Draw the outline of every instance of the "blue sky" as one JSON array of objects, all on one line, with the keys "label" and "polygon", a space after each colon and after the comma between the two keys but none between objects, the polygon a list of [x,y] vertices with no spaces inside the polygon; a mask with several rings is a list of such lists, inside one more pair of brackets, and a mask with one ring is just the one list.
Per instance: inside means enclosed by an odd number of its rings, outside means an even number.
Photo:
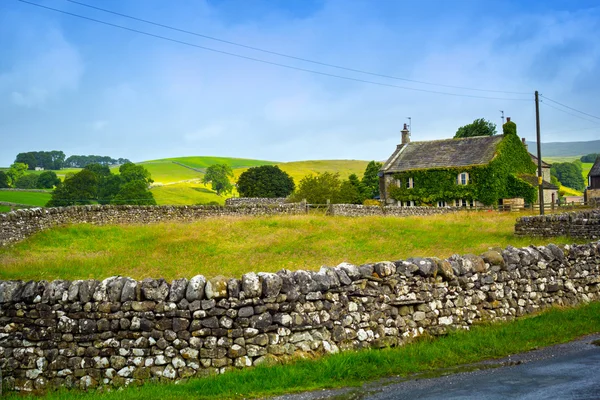
[{"label": "blue sky", "polygon": [[[390,76],[454,86],[524,93],[528,95],[474,91],[395,80],[327,67],[264,53],[161,28],[60,0],[28,0],[34,3],[214,49],[319,72],[409,88],[497,98],[486,99],[429,93],[335,78],[237,58],[110,27],[13,0],[0,0],[0,167],[11,163],[18,152],[61,149],[67,154],[94,154],[128,158],[134,161],[189,155],[213,155],[286,161],[314,159],[386,159],[399,141],[402,125],[412,117],[412,140],[427,140],[452,137],[458,127],[482,117],[501,125],[500,109],[517,123],[519,135],[533,141],[535,137],[534,90],[556,101],[594,115],[600,115],[600,4],[596,1],[502,1],[268,0],[77,0],[87,4],[233,42],[326,63]],[[600,138],[600,121],[546,101],[541,106],[542,142],[594,140]]]}]

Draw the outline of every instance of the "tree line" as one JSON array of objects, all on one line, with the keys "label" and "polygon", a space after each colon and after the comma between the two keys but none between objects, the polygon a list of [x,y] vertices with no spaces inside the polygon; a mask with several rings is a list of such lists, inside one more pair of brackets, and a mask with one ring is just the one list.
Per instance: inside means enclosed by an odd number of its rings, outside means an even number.
[{"label": "tree line", "polygon": [[119,174],[113,174],[107,165],[95,163],[86,165],[82,170],[74,174],[67,174],[64,181],[57,186],[52,195],[51,199],[46,206],[51,207],[61,206],[82,205],[95,203],[104,204],[124,204],[147,205],[156,205],[156,201],[149,189],[153,181],[149,172],[142,166],[131,163],[122,164],[119,168]]},{"label": "tree line", "polygon": [[[342,180],[338,173],[325,172],[314,175],[310,174],[301,179],[297,188],[292,177],[275,165],[267,165],[250,168],[241,174],[237,181],[237,191],[241,197],[261,197],[270,198],[290,196],[290,200],[297,201],[305,200],[312,204],[325,204],[328,200],[333,203],[360,204],[379,195],[379,182],[378,173],[383,165],[372,160],[367,166],[361,179],[355,174],[351,174],[347,179]],[[233,191],[234,186],[230,180],[233,176],[233,170],[227,164],[215,164],[208,167],[203,178],[203,184],[210,184],[212,188],[219,196]]]},{"label": "tree line", "polygon": [[0,188],[40,189],[51,189],[60,183],[60,180],[54,171],[45,171],[38,175],[33,173],[27,174],[28,164],[18,163],[13,163],[7,171],[0,171]]},{"label": "tree line", "polygon": [[37,168],[42,168],[46,170],[59,170],[63,168],[83,168],[90,164],[113,165],[119,165],[132,162],[125,158],[119,158],[115,159],[109,156],[87,155],[72,155],[66,158],[64,151],[39,151],[23,152],[16,155],[15,163],[27,164],[29,170],[34,170]]}]

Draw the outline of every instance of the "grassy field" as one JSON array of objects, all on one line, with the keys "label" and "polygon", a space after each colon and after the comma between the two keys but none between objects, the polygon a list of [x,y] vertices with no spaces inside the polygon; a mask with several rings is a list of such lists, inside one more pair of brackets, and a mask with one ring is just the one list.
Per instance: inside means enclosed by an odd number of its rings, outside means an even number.
[{"label": "grassy field", "polygon": [[226,197],[218,196],[216,193],[206,186],[200,183],[187,182],[160,186],[154,186],[151,190],[158,205],[182,205],[205,204],[212,202],[216,202],[221,205],[223,205]]},{"label": "grassy field", "polygon": [[[152,178],[156,184],[164,184],[189,180],[198,180],[202,178],[203,174],[193,170],[174,163],[171,161],[156,161],[154,162],[149,162],[139,163],[142,165],[150,172]],[[114,172],[118,173],[118,169]]]},{"label": "grassy field", "polygon": [[204,169],[214,164],[227,164],[233,169],[253,167],[263,165],[270,165],[277,164],[277,162],[261,160],[224,157],[198,156],[193,156],[189,157],[180,157],[146,161],[142,162],[142,164],[154,162],[175,161],[194,168]]},{"label": "grassy field", "polygon": [[4,190],[0,190],[0,201],[7,202],[38,206],[43,206],[49,201],[51,197],[51,193],[34,192],[12,191]]},{"label": "grassy field", "polygon": [[4,206],[0,205],[0,213],[5,213],[11,211],[11,207],[7,206]]},{"label": "grassy field", "polygon": [[[103,278],[115,275],[125,275],[140,279],[147,277],[172,279],[200,274],[210,277],[221,274],[230,277],[238,277],[249,271],[275,272],[281,269],[317,269],[322,265],[334,266],[345,261],[358,264],[420,256],[448,257],[453,254],[481,253],[492,247],[511,245],[547,244],[550,240],[514,236],[513,231],[517,213],[471,212],[425,217],[366,217],[358,218],[317,216],[313,215],[293,216],[213,218],[187,224],[171,223],[144,225],[110,226],[74,225],[41,232],[23,242],[0,250],[0,279],[70,279]],[[553,243],[567,243],[573,241],[565,238],[553,238]]]},{"label": "grassy field", "polygon": [[[459,366],[489,359],[495,359],[551,345],[567,342],[588,334],[600,331],[600,303],[596,302],[572,309],[562,309],[554,308],[540,314],[509,322],[474,326],[470,331],[454,331],[445,336],[437,338],[424,337],[402,347],[341,353],[315,360],[299,359],[283,365],[263,366],[195,379],[179,384],[151,384],[108,393],[69,391],[55,392],[42,397],[46,400],[106,400],[187,399],[206,400],[256,398],[320,389],[359,386],[365,382],[388,377],[413,377],[417,373],[422,373],[422,377],[446,374],[450,371],[470,370]],[[15,399],[24,397],[16,394],[8,397]],[[359,394],[353,398],[363,398]]]}]

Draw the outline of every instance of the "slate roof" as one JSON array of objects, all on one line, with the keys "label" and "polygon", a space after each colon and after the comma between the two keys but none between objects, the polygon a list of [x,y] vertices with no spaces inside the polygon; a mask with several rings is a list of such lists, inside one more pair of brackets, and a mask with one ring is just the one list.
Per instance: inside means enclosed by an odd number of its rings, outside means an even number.
[{"label": "slate roof", "polygon": [[600,176],[600,157],[597,157],[597,158],[590,171],[588,174],[588,176]]},{"label": "slate roof", "polygon": [[[537,188],[538,186],[538,178],[536,175],[528,174],[520,174],[516,176],[528,183],[532,186]],[[545,191],[547,189],[554,190],[558,190],[558,187],[549,182],[548,182],[544,180],[542,182],[542,187]]]},{"label": "slate roof", "polygon": [[494,158],[498,144],[504,139],[503,134],[493,136],[483,136],[467,138],[414,142],[398,145],[397,149],[386,162],[382,169],[384,173],[388,173],[422,169],[484,165],[489,163]]},{"label": "slate roof", "polygon": [[[530,153],[529,154],[537,169],[538,163],[538,159],[534,154]],[[550,168],[551,166],[551,164],[549,164],[542,159],[542,168]]]}]

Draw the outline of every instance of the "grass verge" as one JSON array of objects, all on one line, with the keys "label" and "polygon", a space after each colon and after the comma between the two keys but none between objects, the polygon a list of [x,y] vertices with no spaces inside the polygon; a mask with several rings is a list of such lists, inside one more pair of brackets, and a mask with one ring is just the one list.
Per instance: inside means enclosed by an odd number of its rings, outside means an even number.
[{"label": "grass verge", "polygon": [[150,277],[172,279],[197,275],[239,277],[249,271],[275,272],[281,269],[317,269],[322,265],[333,266],[345,261],[355,264],[419,257],[435,257],[445,258],[453,254],[481,253],[492,247],[542,245],[551,242],[557,244],[573,243],[573,238],[539,238],[519,237],[514,235],[514,222],[521,213],[477,212],[462,212],[454,214],[402,218],[377,216],[355,218],[311,215],[291,216],[211,218],[191,223],[166,223],[143,225],[98,226],[83,224],[61,227],[41,232],[20,243],[0,249],[0,279],[101,279],[115,275],[124,275],[139,279]]},{"label": "grass verge", "polygon": [[84,393],[72,391],[53,393],[43,397],[48,400],[92,399],[203,399],[207,400],[253,398],[320,389],[359,385],[367,381],[393,376],[405,376],[422,372],[433,372],[437,370],[505,356],[570,341],[584,335],[600,331],[600,303],[596,302],[575,308],[567,309],[554,308],[540,314],[510,322],[474,326],[470,331],[455,331],[443,337],[437,338],[425,337],[403,347],[342,353],[315,360],[297,360],[286,365],[264,366],[202,378],[198,378],[177,385],[151,384],[109,393]]}]

